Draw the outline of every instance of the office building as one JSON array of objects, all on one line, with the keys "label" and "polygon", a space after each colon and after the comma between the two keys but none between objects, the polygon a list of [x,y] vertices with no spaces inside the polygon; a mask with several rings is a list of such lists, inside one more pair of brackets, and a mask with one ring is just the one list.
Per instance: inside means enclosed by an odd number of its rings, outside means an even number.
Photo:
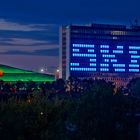
[{"label": "office building", "polygon": [[126,86],[130,79],[134,77],[138,77],[140,73],[140,26],[132,26],[128,27],[124,25],[119,25],[97,24],[93,24],[89,25],[76,25],[62,26],[60,29],[60,77],[67,80],[69,76],[81,78],[99,78],[114,82],[118,86]]}]

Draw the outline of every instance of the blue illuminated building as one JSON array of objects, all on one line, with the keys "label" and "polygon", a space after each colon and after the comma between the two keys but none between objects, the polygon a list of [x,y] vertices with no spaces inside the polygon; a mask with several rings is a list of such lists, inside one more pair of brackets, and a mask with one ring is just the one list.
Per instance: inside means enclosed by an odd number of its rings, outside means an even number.
[{"label": "blue illuminated building", "polygon": [[61,27],[60,32],[60,77],[67,80],[69,76],[80,77],[93,77],[97,74],[106,75],[113,74],[121,76],[130,75],[140,74],[140,26],[135,26],[129,27],[122,25],[117,25],[97,24],[93,24],[89,25],[75,25],[65,26]]}]

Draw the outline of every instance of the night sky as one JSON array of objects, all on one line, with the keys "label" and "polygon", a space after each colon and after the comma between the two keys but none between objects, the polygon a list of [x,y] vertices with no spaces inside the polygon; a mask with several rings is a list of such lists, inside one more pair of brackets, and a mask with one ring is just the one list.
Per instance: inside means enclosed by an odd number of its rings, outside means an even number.
[{"label": "night sky", "polygon": [[59,36],[59,26],[63,24],[71,24],[75,23],[78,24],[101,23],[110,23],[123,24],[130,25],[129,20],[133,21],[138,18],[140,25],[140,0],[68,0],[70,1],[64,0],[0,0],[0,64],[6,64],[12,66],[29,70],[33,70],[37,71],[42,67],[47,67],[49,72],[53,72],[57,68],[58,64]]}]

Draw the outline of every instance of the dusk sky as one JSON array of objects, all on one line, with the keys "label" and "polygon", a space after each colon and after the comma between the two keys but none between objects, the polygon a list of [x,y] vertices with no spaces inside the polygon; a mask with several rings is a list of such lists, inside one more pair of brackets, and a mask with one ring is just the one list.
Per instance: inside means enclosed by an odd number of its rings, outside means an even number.
[{"label": "dusk sky", "polygon": [[130,25],[128,20],[133,20],[138,19],[140,25],[140,0],[68,0],[70,1],[64,0],[0,0],[0,64],[6,64],[12,66],[29,70],[38,70],[45,65],[51,73],[56,69],[58,65],[59,45],[59,26],[63,24],[78,24],[101,23],[106,23],[123,24]]}]

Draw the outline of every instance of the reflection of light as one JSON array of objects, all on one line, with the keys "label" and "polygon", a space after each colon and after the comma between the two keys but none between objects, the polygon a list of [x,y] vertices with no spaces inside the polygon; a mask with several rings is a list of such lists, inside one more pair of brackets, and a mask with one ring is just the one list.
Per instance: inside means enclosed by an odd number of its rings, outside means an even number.
[{"label": "reflection of light", "polygon": [[58,72],[59,72],[59,69],[55,70]]}]

